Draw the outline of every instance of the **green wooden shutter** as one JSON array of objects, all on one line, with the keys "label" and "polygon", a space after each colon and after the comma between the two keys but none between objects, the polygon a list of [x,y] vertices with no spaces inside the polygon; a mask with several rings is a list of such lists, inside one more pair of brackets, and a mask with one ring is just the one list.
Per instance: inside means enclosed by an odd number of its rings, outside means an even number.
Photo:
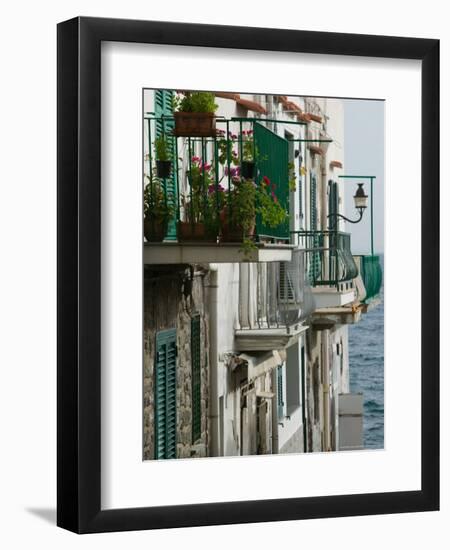
[{"label": "green wooden shutter", "polygon": [[192,443],[195,443],[201,436],[201,354],[200,331],[200,316],[197,315],[191,319],[191,347],[192,391]]},{"label": "green wooden shutter", "polygon": [[[278,200],[282,207],[289,213],[289,142],[255,121],[254,126],[254,136],[257,155],[257,183],[259,184],[263,177],[267,176],[272,183],[276,185],[275,193]],[[263,224],[259,214],[256,221],[257,235],[271,237],[289,240],[289,219],[275,228],[268,227]]]},{"label": "green wooden shutter", "polygon": [[339,199],[338,190],[338,183],[332,180],[329,180],[328,185],[328,214],[330,215],[329,220],[329,225],[330,229],[339,229],[333,226],[337,221],[335,214],[339,213],[338,212],[338,203]]},{"label": "green wooden shutter", "polygon": [[283,368],[280,364],[277,368],[277,397],[278,415],[279,420],[284,417],[284,407],[283,384]]},{"label": "green wooden shutter", "polygon": [[317,182],[315,174],[311,172],[310,177],[310,231],[316,231],[317,229]]},{"label": "green wooden shutter", "polygon": [[175,329],[161,331],[156,334],[155,363],[155,406],[154,410],[155,424],[155,459],[161,459],[176,458],[176,362],[177,358],[176,331]]},{"label": "green wooden shutter", "polygon": [[[310,231],[317,231],[318,227],[317,206],[317,182],[316,175],[311,172],[310,177]],[[314,285],[315,281],[318,279],[320,271],[320,252],[310,252],[309,279],[310,284]],[[319,235],[314,234],[312,240],[312,249],[320,247],[320,240]]]},{"label": "green wooden shutter", "polygon": [[[176,168],[177,164],[176,159],[177,155],[176,138],[172,136],[172,131],[174,127],[174,123],[173,119],[165,120],[164,124],[159,117],[166,116],[173,116],[173,109],[172,105],[173,97],[173,91],[169,90],[155,90],[154,99],[155,106],[154,107],[156,121],[155,122],[155,137],[159,137],[164,131],[165,137],[172,143],[172,155],[173,163],[171,176],[163,180],[169,198],[176,206],[177,200],[177,177]],[[166,239],[171,240],[176,240],[176,216],[169,222]]]}]

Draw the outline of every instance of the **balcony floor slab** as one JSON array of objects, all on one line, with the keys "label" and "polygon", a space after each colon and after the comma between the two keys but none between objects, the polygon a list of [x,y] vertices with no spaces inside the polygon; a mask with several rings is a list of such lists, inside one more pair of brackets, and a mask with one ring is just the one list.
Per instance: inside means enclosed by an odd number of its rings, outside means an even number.
[{"label": "balcony floor slab", "polygon": [[319,286],[312,289],[312,291],[317,309],[337,307],[341,307],[351,303],[355,300],[356,296],[355,290],[352,288],[339,291],[334,288],[322,287]]},{"label": "balcony floor slab", "polygon": [[289,333],[287,328],[272,328],[250,329],[235,330],[235,346],[238,351],[266,351],[283,349],[295,343],[302,332],[306,331],[310,327],[300,324],[289,328]]},{"label": "balcony floor slab", "polygon": [[362,306],[361,304],[355,307],[333,307],[316,309],[311,320],[314,329],[318,330],[331,328],[337,324],[354,324],[360,321],[362,313]]},{"label": "balcony floor slab", "polygon": [[166,241],[161,243],[144,243],[144,264],[188,264],[215,263],[270,262],[291,261],[292,257],[292,250],[296,247],[292,245],[267,243],[257,243],[255,249],[250,251],[246,254],[242,249],[241,243],[184,243]]}]

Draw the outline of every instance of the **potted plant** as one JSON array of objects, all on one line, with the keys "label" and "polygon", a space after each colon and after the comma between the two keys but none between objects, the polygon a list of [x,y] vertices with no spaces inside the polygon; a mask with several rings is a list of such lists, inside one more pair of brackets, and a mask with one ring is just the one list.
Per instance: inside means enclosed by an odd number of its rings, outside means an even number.
[{"label": "potted plant", "polygon": [[246,179],[253,179],[255,172],[255,147],[252,130],[244,131],[243,129],[242,134],[242,150],[241,173],[242,177]]},{"label": "potted plant", "polygon": [[148,242],[162,242],[167,232],[168,223],[173,217],[175,213],[174,199],[173,194],[164,191],[160,179],[155,177],[151,178],[146,175],[149,181],[144,190],[144,236]]},{"label": "potted plant", "polygon": [[253,180],[241,178],[233,178],[233,188],[228,197],[225,207],[221,213],[221,241],[226,242],[242,242],[244,253],[255,248],[254,239],[256,220],[256,215],[260,214],[263,225],[274,228],[285,221],[288,215],[276,196],[276,185],[270,181],[268,177],[264,175],[258,186]]},{"label": "potted plant", "polygon": [[218,107],[215,101],[215,95],[210,92],[186,92],[181,97],[177,97],[174,101],[174,115],[175,123],[174,134],[178,136],[191,137],[213,137],[216,135],[215,112]]},{"label": "potted plant", "polygon": [[190,186],[190,190],[187,195],[182,196],[183,220],[178,221],[178,241],[183,242],[196,241],[217,242],[217,237],[219,225],[219,219],[217,206],[212,197],[211,189],[216,187],[213,170],[211,165],[203,162],[199,157],[194,156],[191,160],[190,168],[187,174]]},{"label": "potted plant", "polygon": [[154,143],[156,156],[156,172],[158,178],[166,178],[170,177],[172,165],[172,154],[171,147],[166,137],[162,134],[156,138]]},{"label": "potted plant", "polygon": [[247,240],[252,240],[254,236],[256,216],[256,188],[255,183],[251,180],[238,177],[233,177],[233,188],[227,196],[220,214],[221,228],[221,240],[224,242],[243,242]]}]

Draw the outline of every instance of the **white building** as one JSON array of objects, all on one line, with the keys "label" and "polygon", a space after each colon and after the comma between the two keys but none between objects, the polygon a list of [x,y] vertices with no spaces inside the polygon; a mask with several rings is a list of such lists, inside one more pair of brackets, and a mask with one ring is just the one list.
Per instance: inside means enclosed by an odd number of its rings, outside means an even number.
[{"label": "white building", "polygon": [[[343,189],[344,161],[344,114],[341,100],[226,93],[216,93],[216,123],[242,172],[242,141],[250,137],[254,143],[255,171],[251,179],[259,186],[266,176],[276,199],[289,214],[285,221],[272,228],[257,213],[254,243],[243,251],[242,242],[223,242],[224,217],[232,215],[232,188],[240,183],[231,176],[230,152],[219,160],[221,150],[216,138],[173,137],[172,91],[146,90],[144,94],[144,173],[153,177],[155,159],[154,136],[166,134],[173,150],[171,176],[161,181],[166,195],[175,206],[163,242],[144,243],[145,282],[144,337],[144,459],[201,456],[234,456],[252,454],[323,451],[362,447],[362,396],[349,396],[348,327],[369,310],[381,283],[380,269],[376,258],[352,257],[350,235],[345,233],[345,222],[334,214],[346,214]],[[176,220],[189,221],[194,226],[194,200],[190,175],[204,163],[211,168],[199,172],[205,186],[204,209],[210,208],[210,201],[217,201],[217,238],[177,241]],[[220,184],[228,194],[229,214],[216,195]],[[348,205],[346,215],[352,215],[353,205]],[[363,282],[371,281],[369,293]]]}]

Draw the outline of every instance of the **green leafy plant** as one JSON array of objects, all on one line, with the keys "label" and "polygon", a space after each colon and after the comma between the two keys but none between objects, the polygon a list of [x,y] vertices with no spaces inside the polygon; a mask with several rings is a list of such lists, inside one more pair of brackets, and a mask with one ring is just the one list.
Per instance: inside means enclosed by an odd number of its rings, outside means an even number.
[{"label": "green leafy plant", "polygon": [[289,188],[290,191],[295,192],[296,190],[296,180],[295,165],[293,162],[289,162],[288,166],[289,174],[289,178],[288,182]]},{"label": "green leafy plant", "polygon": [[243,130],[241,134],[242,138],[242,160],[248,162],[254,162],[257,156],[256,148],[254,143],[253,132],[252,130]]},{"label": "green leafy plant", "polygon": [[187,92],[182,95],[174,98],[173,106],[175,111],[184,112],[215,113],[218,107],[218,106],[215,102],[215,95],[210,92]]},{"label": "green leafy plant", "polygon": [[167,223],[175,214],[175,202],[173,192],[165,191],[159,178],[154,177],[152,178],[146,175],[148,182],[144,189],[144,216],[147,220],[151,220],[159,224]]},{"label": "green leafy plant", "polygon": [[161,135],[156,138],[154,143],[156,156],[156,159],[162,161],[170,161],[172,158],[172,150],[171,145],[164,135]]},{"label": "green leafy plant", "polygon": [[258,185],[253,180],[236,177],[233,178],[233,187],[229,193],[225,193],[224,202],[225,206],[224,211],[224,218],[223,222],[228,224],[232,228],[239,228],[242,232],[242,250],[247,257],[251,250],[257,249],[252,237],[256,221],[256,215],[259,214],[263,224],[269,227],[274,228],[281,224],[287,219],[288,215],[284,207],[280,204],[276,195],[276,186],[265,175]]},{"label": "green leafy plant", "polygon": [[276,184],[272,183],[265,175],[261,181],[258,187],[257,197],[258,201],[257,211],[261,216],[263,224],[273,228],[283,223],[289,215],[279,202],[276,193]]}]

